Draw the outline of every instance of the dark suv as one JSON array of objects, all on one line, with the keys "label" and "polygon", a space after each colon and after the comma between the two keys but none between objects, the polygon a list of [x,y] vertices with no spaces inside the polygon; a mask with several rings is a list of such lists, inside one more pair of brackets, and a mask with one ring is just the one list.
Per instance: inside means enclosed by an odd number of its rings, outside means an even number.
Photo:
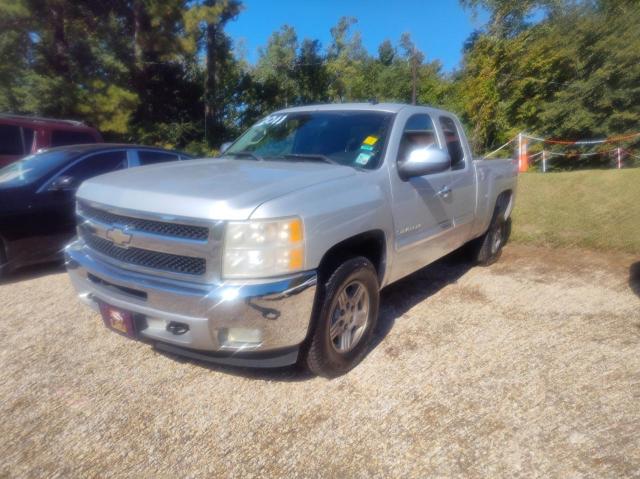
[{"label": "dark suv", "polygon": [[10,270],[30,264],[48,261],[62,257],[62,249],[75,233],[75,192],[84,180],[113,171],[139,166],[190,159],[189,155],[179,152],[144,146],[101,143],[90,145],[76,145],[47,149],[24,158],[0,169],[0,277]]},{"label": "dark suv", "polygon": [[36,117],[6,114],[0,114],[0,167],[7,165],[29,154],[34,153],[43,148],[77,144],[98,143],[103,141],[102,137],[97,130],[77,121],[52,119]]}]

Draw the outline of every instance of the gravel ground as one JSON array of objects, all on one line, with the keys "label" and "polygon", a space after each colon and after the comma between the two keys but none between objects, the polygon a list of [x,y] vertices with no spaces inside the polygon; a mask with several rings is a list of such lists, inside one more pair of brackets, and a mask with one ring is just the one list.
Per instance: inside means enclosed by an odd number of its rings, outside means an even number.
[{"label": "gravel ground", "polygon": [[484,477],[640,477],[640,263],[636,257],[564,250],[559,251],[509,245],[499,263],[489,268],[472,268],[450,260],[436,264],[386,289],[382,297],[381,325],[374,347],[363,363],[346,376],[332,381],[311,377],[291,369],[267,372],[219,368],[170,356],[107,331],[96,314],[78,304],[65,274],[52,268],[29,271],[0,286],[1,381],[0,386],[0,477],[56,476],[215,477],[389,477],[463,476]]}]

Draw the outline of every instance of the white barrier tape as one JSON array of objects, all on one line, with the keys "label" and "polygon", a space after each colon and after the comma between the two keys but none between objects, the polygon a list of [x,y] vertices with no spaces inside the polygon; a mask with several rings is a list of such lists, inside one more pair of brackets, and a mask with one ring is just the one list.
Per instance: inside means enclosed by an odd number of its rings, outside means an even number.
[{"label": "white barrier tape", "polygon": [[516,138],[514,137],[506,143],[497,149],[493,151],[482,157],[483,159],[487,159],[488,158],[499,151],[503,149],[513,142],[514,142]]},{"label": "white barrier tape", "polygon": [[589,145],[624,141],[633,138],[640,137],[640,133],[633,133],[635,134],[623,135],[603,139],[589,140],[580,140],[576,141],[566,140],[557,140],[541,138],[526,134],[522,134],[522,136],[528,139],[552,144],[579,145]]}]

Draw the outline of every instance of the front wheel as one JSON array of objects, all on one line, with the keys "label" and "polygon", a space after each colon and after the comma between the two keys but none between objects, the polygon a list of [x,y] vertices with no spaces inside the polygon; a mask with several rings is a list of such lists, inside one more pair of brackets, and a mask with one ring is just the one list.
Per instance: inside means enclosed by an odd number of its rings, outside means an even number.
[{"label": "front wheel", "polygon": [[366,355],[371,338],[377,322],[379,303],[379,286],[376,270],[369,260],[363,257],[357,257],[346,261],[337,268],[323,286],[315,318],[315,327],[305,359],[306,367],[316,375],[332,378],[344,374],[357,365]]}]

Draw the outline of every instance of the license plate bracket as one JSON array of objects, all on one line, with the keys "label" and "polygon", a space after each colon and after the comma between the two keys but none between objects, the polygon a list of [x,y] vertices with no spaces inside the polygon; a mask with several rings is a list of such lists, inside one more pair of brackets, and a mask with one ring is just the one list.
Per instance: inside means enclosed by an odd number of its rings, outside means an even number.
[{"label": "license plate bracket", "polygon": [[102,302],[98,302],[103,321],[106,327],[118,333],[126,336],[130,338],[136,338],[136,333],[134,317],[132,312],[121,309]]}]

